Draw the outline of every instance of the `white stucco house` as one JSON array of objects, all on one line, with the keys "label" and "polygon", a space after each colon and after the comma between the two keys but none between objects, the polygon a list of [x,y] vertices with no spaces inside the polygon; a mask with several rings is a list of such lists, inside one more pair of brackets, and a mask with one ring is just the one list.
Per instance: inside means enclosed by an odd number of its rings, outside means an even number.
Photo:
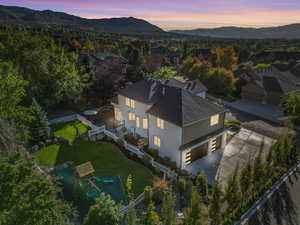
[{"label": "white stucco house", "polygon": [[145,78],[118,92],[117,101],[113,103],[114,106],[115,120],[119,121],[130,131],[148,139],[149,148],[156,149],[161,157],[169,156],[175,162],[179,168],[184,169],[199,159],[210,154],[215,151],[222,151],[226,143],[226,133],[224,127],[225,109],[222,107],[211,102],[206,99],[206,88],[199,80],[184,82],[174,79],[168,79],[160,81]]}]

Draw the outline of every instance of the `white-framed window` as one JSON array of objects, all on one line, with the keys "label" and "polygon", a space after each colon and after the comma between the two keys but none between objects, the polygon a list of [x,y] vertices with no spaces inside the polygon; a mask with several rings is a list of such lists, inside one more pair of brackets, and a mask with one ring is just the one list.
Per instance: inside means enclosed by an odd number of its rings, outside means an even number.
[{"label": "white-framed window", "polygon": [[126,97],[125,96],[125,101],[126,105],[130,107],[130,99]]},{"label": "white-framed window", "polygon": [[115,120],[120,121],[121,121],[121,111],[117,108],[115,108]]},{"label": "white-framed window", "polygon": [[136,117],[134,113],[130,112],[128,114],[128,119],[132,121],[136,119]]},{"label": "white-framed window", "polygon": [[164,129],[164,120],[163,120],[159,118],[157,118],[157,127],[163,129]]},{"label": "white-framed window", "polygon": [[127,97],[125,97],[125,102],[127,106],[134,109],[135,107],[135,101],[134,100]]},{"label": "white-framed window", "polygon": [[158,147],[162,146],[161,145],[161,140],[158,136],[154,136],[154,140],[152,141],[154,141],[154,145]]},{"label": "white-framed window", "polygon": [[135,101],[131,99],[130,100],[130,107],[134,109],[135,107]]},{"label": "white-framed window", "polygon": [[143,118],[143,129],[148,129],[148,118]]},{"label": "white-framed window", "polygon": [[219,114],[217,114],[215,115],[210,118],[210,125],[213,126],[218,124],[219,122]]},{"label": "white-framed window", "polygon": [[138,117],[136,117],[136,128],[140,128],[140,118]]}]

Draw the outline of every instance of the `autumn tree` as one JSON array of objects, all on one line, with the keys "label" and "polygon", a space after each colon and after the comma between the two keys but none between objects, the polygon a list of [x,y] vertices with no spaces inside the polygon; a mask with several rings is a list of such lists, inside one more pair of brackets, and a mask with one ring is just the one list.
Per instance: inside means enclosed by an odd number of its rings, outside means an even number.
[{"label": "autumn tree", "polygon": [[235,71],[237,67],[238,57],[236,53],[234,48],[231,46],[227,46],[222,48],[217,48],[214,50],[216,57],[216,66],[220,68],[223,68],[229,71]]}]

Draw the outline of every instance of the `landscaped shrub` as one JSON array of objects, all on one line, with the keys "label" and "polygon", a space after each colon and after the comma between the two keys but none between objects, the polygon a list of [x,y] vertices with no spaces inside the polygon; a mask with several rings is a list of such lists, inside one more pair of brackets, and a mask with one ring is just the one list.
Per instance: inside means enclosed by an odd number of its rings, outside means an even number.
[{"label": "landscaped shrub", "polygon": [[120,138],[117,142],[117,143],[119,146],[123,146],[124,145],[124,141],[121,139]]},{"label": "landscaped shrub", "polygon": [[139,135],[131,133],[127,133],[124,137],[126,141],[130,144],[137,146],[138,145],[138,141],[141,137]]},{"label": "landscaped shrub", "polygon": [[181,176],[189,176],[189,172],[186,170],[178,170],[178,174]]},{"label": "landscaped shrub", "polygon": [[151,158],[147,155],[145,154],[142,159],[142,160],[144,164],[149,166],[150,164],[151,166],[151,161],[150,163]]},{"label": "landscaped shrub", "polygon": [[149,205],[152,200],[153,196],[153,192],[152,187],[148,186],[146,186],[144,190],[144,203],[145,205]]},{"label": "landscaped shrub", "polygon": [[158,150],[154,149],[148,149],[146,150],[153,158],[158,159],[159,158],[159,154]]},{"label": "landscaped shrub", "polygon": [[241,128],[241,121],[237,120],[227,120],[229,121],[225,121],[224,124],[225,126],[229,127],[234,131],[238,132]]}]

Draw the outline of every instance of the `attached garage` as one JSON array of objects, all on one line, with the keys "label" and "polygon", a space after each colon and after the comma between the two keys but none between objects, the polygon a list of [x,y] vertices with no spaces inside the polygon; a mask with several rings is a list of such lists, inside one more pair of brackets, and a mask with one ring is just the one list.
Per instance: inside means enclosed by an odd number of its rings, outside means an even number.
[{"label": "attached garage", "polygon": [[207,155],[208,153],[208,149],[209,147],[208,142],[192,149],[189,153],[186,154],[186,165],[188,165],[201,158]]}]

